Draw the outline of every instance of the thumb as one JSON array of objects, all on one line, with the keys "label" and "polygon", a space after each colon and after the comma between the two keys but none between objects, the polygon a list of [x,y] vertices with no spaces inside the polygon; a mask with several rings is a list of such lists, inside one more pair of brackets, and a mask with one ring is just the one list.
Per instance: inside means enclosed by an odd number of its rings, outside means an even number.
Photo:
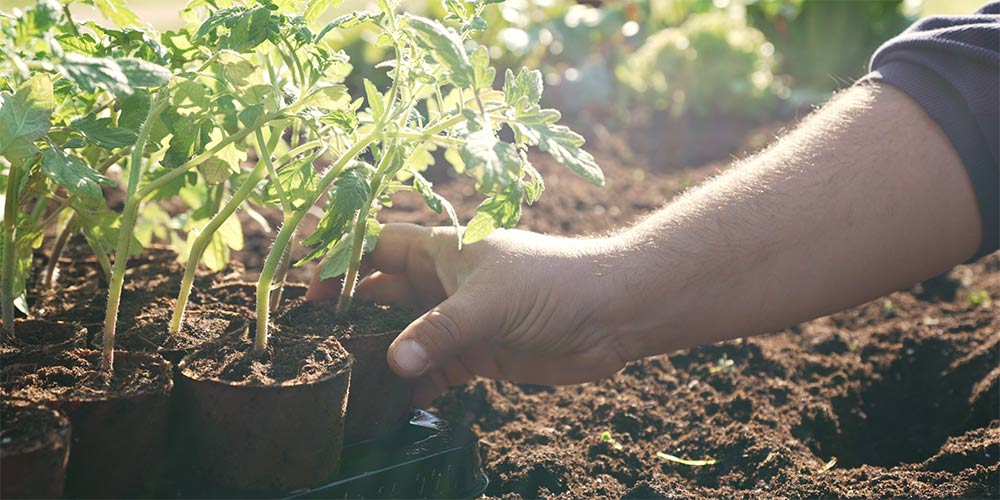
[{"label": "thumb", "polygon": [[387,352],[387,361],[394,371],[402,377],[411,378],[420,376],[432,368],[441,366],[450,358],[459,354],[480,339],[484,333],[497,330],[500,326],[497,311],[486,301],[467,290],[462,290],[446,300],[408,325],[392,344]]}]

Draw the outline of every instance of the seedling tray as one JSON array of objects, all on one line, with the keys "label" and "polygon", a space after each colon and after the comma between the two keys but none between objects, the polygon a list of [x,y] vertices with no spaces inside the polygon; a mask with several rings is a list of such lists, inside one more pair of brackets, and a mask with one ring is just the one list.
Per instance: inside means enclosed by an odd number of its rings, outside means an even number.
[{"label": "seedling tray", "polygon": [[453,425],[424,410],[414,410],[409,421],[389,436],[346,445],[343,454],[340,477],[330,483],[307,490],[295,492],[287,498],[294,499],[329,498],[334,499],[431,498],[476,498],[486,489],[488,481],[482,470],[477,436],[467,427]]}]

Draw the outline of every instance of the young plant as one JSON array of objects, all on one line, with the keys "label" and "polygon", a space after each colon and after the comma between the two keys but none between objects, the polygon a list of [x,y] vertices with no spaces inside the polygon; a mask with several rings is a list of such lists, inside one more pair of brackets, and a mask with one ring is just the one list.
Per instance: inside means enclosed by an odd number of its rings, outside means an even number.
[{"label": "young plant", "polygon": [[[285,219],[290,219],[300,210],[308,174],[314,172],[313,163],[330,149],[324,137],[331,135],[332,127],[317,120],[321,109],[343,107],[349,103],[346,88],[337,82],[349,69],[345,55],[315,42],[305,24],[320,14],[319,10],[309,9],[300,16],[269,2],[259,2],[255,5],[238,5],[225,9],[209,11],[197,28],[187,33],[192,49],[186,57],[203,59],[198,85],[206,85],[214,99],[230,103],[230,109],[220,110],[220,117],[237,108],[238,125],[253,132],[238,149],[254,148],[258,164],[248,173],[239,172],[238,161],[221,162],[208,183],[221,186],[227,181],[237,187],[223,205],[220,201],[190,243],[186,253],[187,263],[170,325],[172,335],[180,331],[197,268],[209,249],[223,249],[224,233],[239,231],[239,222],[232,216],[240,207],[249,207],[250,200],[279,207]],[[272,297],[278,299],[290,257],[287,252],[279,259],[270,279],[275,283]],[[197,11],[203,3],[197,0],[190,3],[187,11]],[[227,258],[214,257],[216,268],[225,265]]]},{"label": "young plant", "polygon": [[[507,72],[502,90],[493,89],[495,71],[490,65],[487,50],[467,38],[475,31],[486,27],[481,14],[490,1],[448,2],[450,17],[456,29],[423,17],[396,14],[396,2],[381,0],[379,12],[360,12],[336,18],[313,38],[318,44],[329,31],[369,22],[377,31],[377,44],[393,48],[395,58],[379,65],[389,69],[390,87],[384,91],[365,81],[365,109],[361,111],[361,100],[344,100],[342,106],[321,108],[321,113],[310,118],[333,127],[330,143],[338,158],[318,177],[311,169],[300,172],[306,182],[298,183],[301,200],[285,220],[266,259],[257,287],[257,325],[255,351],[266,350],[270,307],[269,292],[300,221],[325,192],[330,195],[316,231],[302,242],[315,248],[296,266],[322,256],[321,278],[344,276],[337,312],[343,314],[350,308],[363,252],[373,249],[380,227],[376,217],[380,208],[389,204],[392,193],[405,190],[419,192],[433,211],[447,213],[457,228],[460,224],[451,206],[420,173],[434,162],[432,152],[441,148],[454,168],[475,178],[477,190],[486,197],[462,234],[461,242],[467,244],[480,240],[497,228],[513,226],[520,217],[522,202],[536,202],[543,189],[542,178],[527,160],[526,149],[536,145],[576,173],[597,184],[603,184],[603,175],[591,156],[581,149],[583,138],[557,123],[559,112],[538,106],[542,90],[541,74],[536,71]],[[512,132],[513,141],[502,141],[497,133],[504,126]]]},{"label": "young plant", "polygon": [[[25,279],[30,273],[32,250],[41,245],[43,231],[61,219],[67,221],[50,256],[47,276],[52,276],[62,248],[72,233],[82,232],[106,274],[111,266],[105,248],[116,239],[117,218],[106,209],[101,186],[114,184],[104,173],[127,157],[136,138],[136,129],[149,102],[145,88],[161,85],[170,74],[147,59],[155,57],[155,47],[145,43],[142,32],[108,29],[92,23],[74,23],[63,3],[43,1],[18,16],[0,16],[0,33],[7,42],[0,47],[0,135],[0,154],[6,167],[4,208],[3,271],[0,282],[5,324],[11,330],[14,305],[28,314],[25,298]],[[42,285],[47,287],[52,281],[44,278]]]}]

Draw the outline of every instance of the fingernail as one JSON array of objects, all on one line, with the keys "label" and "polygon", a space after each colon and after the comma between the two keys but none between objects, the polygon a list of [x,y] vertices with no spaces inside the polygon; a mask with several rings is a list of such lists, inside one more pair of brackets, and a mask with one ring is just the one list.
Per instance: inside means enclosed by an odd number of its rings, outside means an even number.
[{"label": "fingernail", "polygon": [[411,340],[404,340],[397,345],[393,352],[393,361],[399,369],[409,376],[416,376],[421,374],[427,369],[430,360],[426,351],[418,342]]}]

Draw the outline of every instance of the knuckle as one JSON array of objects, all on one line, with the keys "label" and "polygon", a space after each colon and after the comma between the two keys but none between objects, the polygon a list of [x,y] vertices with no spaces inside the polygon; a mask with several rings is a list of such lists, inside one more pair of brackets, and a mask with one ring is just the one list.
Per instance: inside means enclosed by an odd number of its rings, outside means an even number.
[{"label": "knuckle", "polygon": [[457,322],[449,315],[439,310],[433,310],[424,317],[423,341],[428,343],[434,348],[438,350],[443,350],[459,344],[462,338],[462,332]]}]

